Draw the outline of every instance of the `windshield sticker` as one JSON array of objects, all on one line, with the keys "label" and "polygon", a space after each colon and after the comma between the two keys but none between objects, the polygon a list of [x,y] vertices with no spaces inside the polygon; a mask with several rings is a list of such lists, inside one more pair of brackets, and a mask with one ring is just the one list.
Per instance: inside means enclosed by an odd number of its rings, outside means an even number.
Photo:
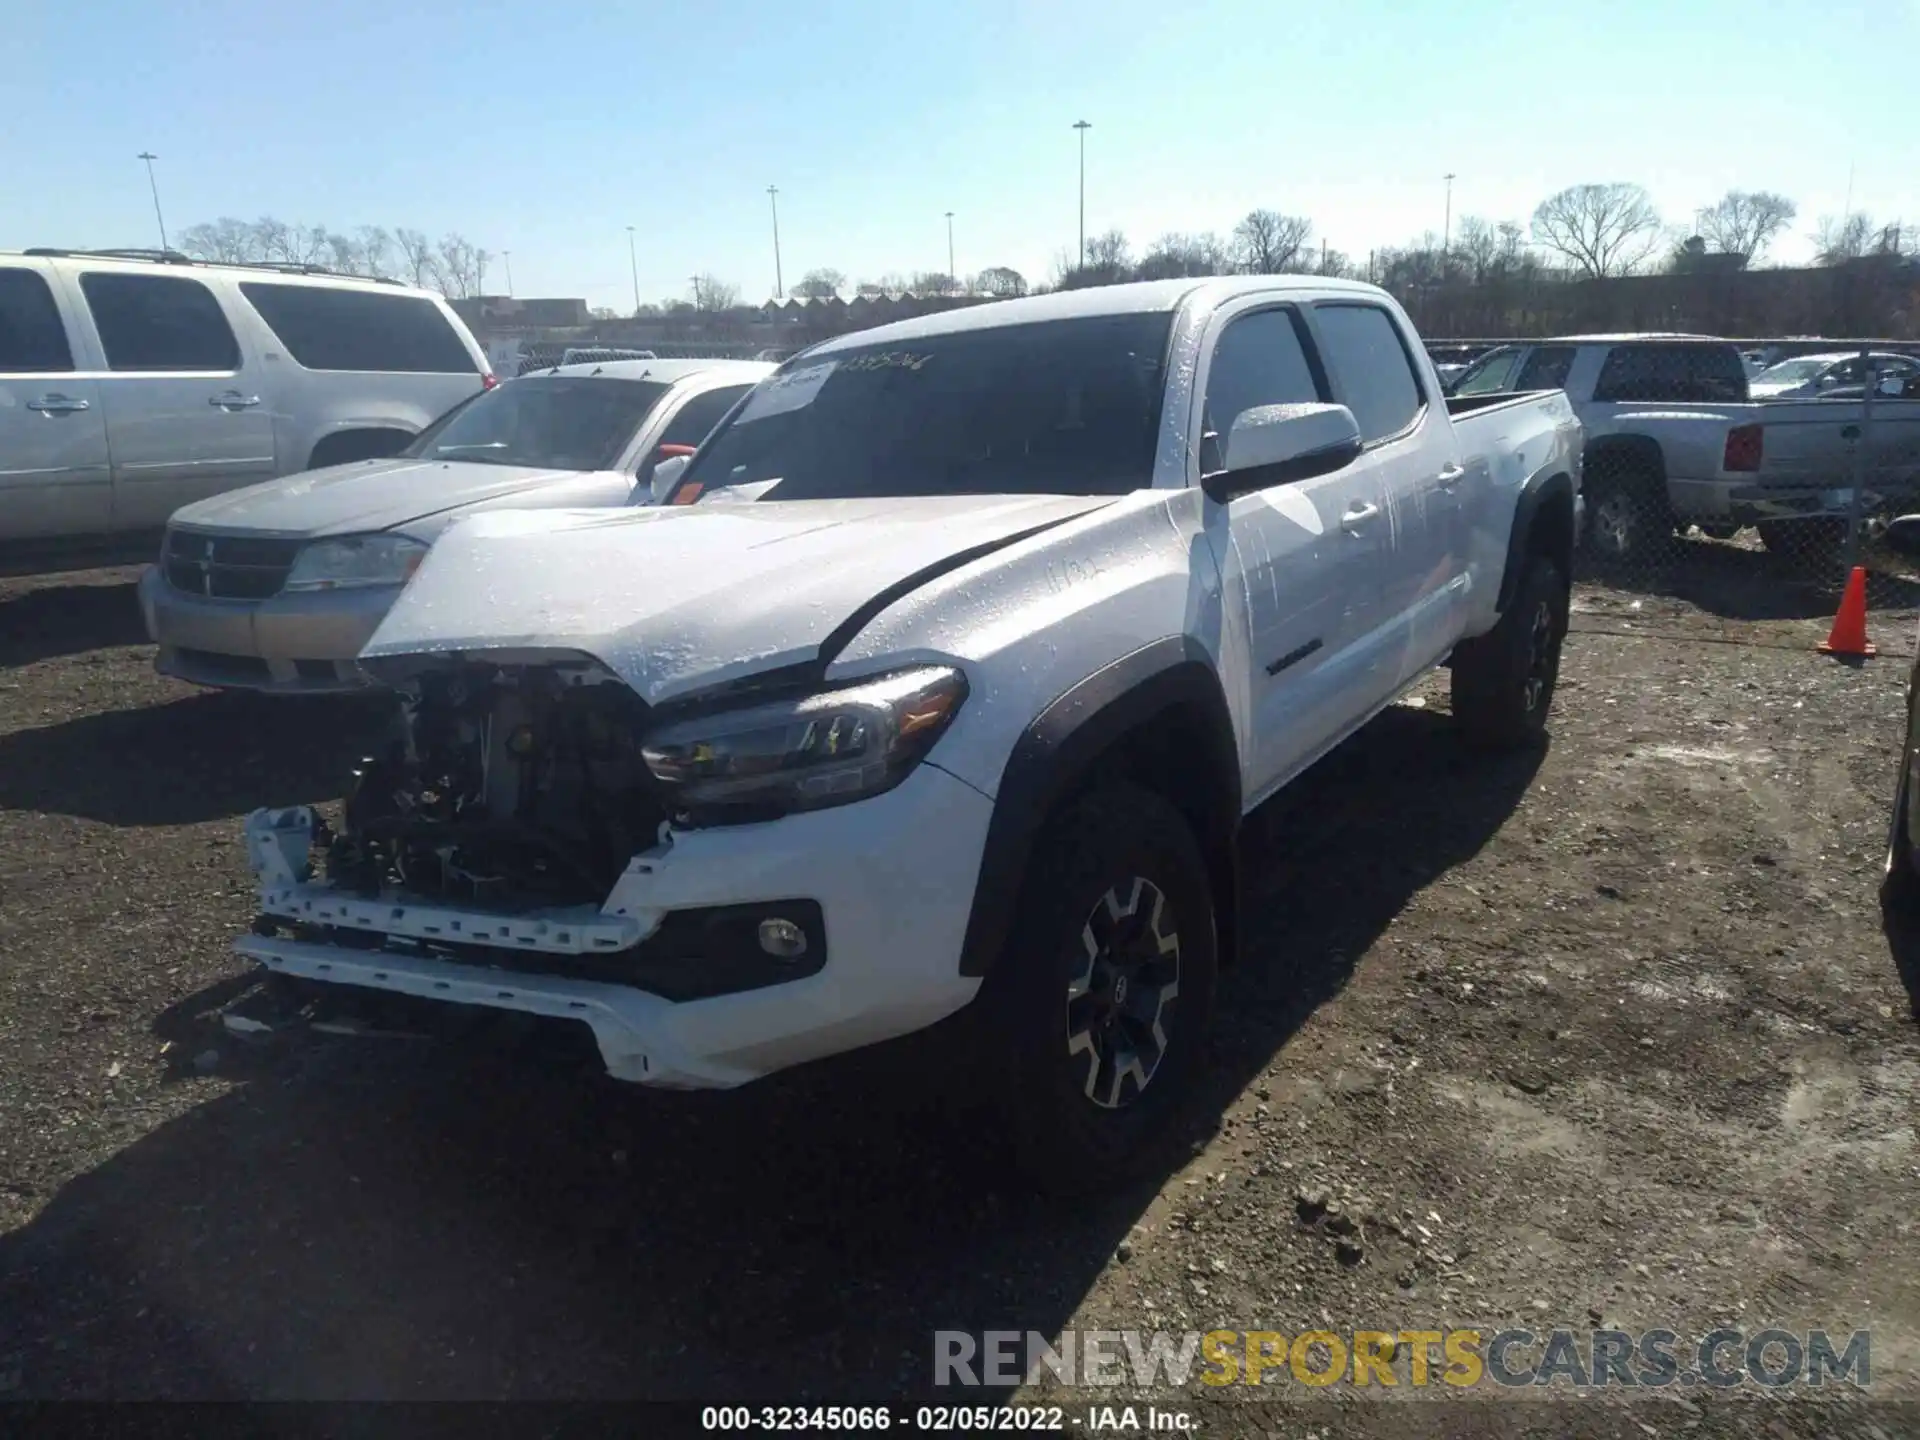
[{"label": "windshield sticker", "polygon": [[918,371],[932,358],[931,354],[889,351],[859,355],[842,363],[842,368],[849,373],[856,373],[898,369]]},{"label": "windshield sticker", "polygon": [[746,423],[804,408],[812,402],[828,379],[839,367],[838,362],[826,361],[771,377],[756,387],[736,423]]}]

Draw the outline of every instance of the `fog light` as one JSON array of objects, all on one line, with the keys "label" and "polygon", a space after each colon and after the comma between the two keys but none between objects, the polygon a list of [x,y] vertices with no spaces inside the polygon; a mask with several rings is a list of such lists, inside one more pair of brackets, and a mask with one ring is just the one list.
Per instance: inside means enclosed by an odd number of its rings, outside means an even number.
[{"label": "fog light", "polygon": [[785,918],[770,918],[760,921],[758,928],[759,943],[765,953],[777,959],[788,960],[798,959],[806,953],[808,944],[806,935],[800,926]]}]

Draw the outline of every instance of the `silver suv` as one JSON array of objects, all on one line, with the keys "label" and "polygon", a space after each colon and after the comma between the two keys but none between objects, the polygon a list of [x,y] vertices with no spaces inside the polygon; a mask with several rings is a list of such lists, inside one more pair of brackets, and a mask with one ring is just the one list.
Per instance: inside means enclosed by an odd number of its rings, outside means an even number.
[{"label": "silver suv", "polygon": [[207,497],[301,470],[396,453],[445,411],[494,382],[483,351],[441,296],[388,282],[332,275],[315,267],[206,265],[173,253],[39,250],[0,253],[0,552],[36,554],[57,546],[158,535],[175,509]]}]

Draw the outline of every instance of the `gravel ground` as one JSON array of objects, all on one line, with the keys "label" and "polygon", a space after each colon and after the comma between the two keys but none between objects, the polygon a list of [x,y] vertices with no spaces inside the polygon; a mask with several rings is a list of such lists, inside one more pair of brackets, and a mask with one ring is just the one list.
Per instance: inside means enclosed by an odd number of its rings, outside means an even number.
[{"label": "gravel ground", "polygon": [[[965,1114],[920,1097],[910,1046],[892,1046],[724,1096],[628,1092],[532,1051],[386,1041],[238,1048],[210,1017],[247,984],[226,947],[251,914],[237,822],[253,805],[332,800],[377,713],[363,702],[271,702],[197,693],[153,676],[126,570],[0,583],[0,1393],[17,1398],[880,1398],[927,1393],[934,1330],[1496,1328],[1871,1328],[1876,1399],[1920,1394],[1913,1104],[1920,1068],[1909,938],[1885,929],[1875,896],[1907,660],[1849,668],[1810,653],[1824,626],[1808,616],[1742,622],[1673,600],[1583,588],[1545,753],[1490,763],[1455,746],[1439,684],[1389,712],[1252,823],[1247,858],[1253,960],[1225,986],[1217,1051],[1189,1162],[1162,1182],[1069,1211],[1021,1197]],[[1289,1412],[1193,1388],[1156,1397],[1218,1433],[1399,1434],[1448,1414],[1457,1433],[1915,1433],[1920,1412],[1667,1393],[1635,1403],[1398,1405],[1340,1386]],[[1876,639],[1902,650],[1912,622],[1875,619]],[[1037,1384],[1018,1398],[1086,1403]]]}]

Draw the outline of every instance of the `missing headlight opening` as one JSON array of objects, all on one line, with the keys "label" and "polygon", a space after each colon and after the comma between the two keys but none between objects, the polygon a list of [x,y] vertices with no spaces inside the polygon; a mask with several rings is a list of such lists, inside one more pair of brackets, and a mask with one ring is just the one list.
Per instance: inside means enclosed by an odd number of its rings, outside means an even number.
[{"label": "missing headlight opening", "polygon": [[667,812],[638,748],[648,709],[632,691],[617,683],[571,684],[580,676],[549,667],[471,666],[426,672],[402,695],[403,732],[380,754],[363,760],[344,808],[342,832],[326,838],[325,863],[331,881],[369,897],[391,887],[423,896],[507,906],[599,902],[608,893],[634,854],[653,845]]}]

